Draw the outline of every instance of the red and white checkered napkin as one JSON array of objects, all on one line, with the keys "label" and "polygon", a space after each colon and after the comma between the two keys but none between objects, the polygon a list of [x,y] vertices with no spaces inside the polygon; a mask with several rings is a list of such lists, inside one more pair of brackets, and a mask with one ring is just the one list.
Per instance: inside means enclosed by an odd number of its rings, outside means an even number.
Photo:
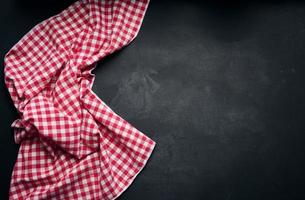
[{"label": "red and white checkered napkin", "polygon": [[130,43],[136,36],[138,32],[148,5],[148,0],[83,0],[75,3],[59,14],[48,19],[37,25],[16,44],[7,54],[5,58],[5,81],[15,106],[21,117],[12,124],[15,131],[15,141],[21,145],[12,176],[10,190],[10,199],[115,199],[128,187],[147,162],[156,143],[119,116],[97,97],[91,89],[95,77],[91,72],[97,61]]}]

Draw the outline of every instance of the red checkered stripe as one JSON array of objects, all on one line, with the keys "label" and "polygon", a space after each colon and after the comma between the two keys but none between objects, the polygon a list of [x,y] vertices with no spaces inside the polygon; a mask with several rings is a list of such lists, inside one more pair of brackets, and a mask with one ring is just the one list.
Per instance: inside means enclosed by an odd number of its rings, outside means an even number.
[{"label": "red checkered stripe", "polygon": [[19,113],[20,118],[13,122],[15,140],[20,146],[17,160],[13,171],[10,188],[10,199],[114,199],[127,189],[137,175],[143,168],[148,160],[155,146],[155,142],[118,115],[101,100],[92,90],[94,76],[91,72],[99,60],[128,44],[135,38],[138,32],[148,5],[148,0],[82,0],[75,3],[60,13],[38,24],[15,45],[7,54],[5,58],[5,81],[13,102]]}]

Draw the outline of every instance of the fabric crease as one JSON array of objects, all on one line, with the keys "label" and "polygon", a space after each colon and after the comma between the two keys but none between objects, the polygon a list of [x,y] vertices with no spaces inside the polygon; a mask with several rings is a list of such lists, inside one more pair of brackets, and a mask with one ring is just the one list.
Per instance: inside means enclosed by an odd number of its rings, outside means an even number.
[{"label": "fabric crease", "polygon": [[17,43],[5,56],[5,82],[14,104],[18,111],[20,118],[13,122],[15,142],[21,145],[13,171],[10,187],[9,199],[115,199],[126,190],[146,164],[155,146],[155,142],[118,115],[91,90],[95,77],[92,71],[96,66],[97,61],[129,44],[135,38],[138,33],[148,5],[149,0],[79,0],[58,14],[38,24]]}]

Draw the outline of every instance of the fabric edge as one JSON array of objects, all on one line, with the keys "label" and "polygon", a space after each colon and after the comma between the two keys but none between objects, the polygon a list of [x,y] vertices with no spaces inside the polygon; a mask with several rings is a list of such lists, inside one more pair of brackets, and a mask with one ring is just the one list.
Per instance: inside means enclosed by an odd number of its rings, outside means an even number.
[{"label": "fabric edge", "polygon": [[155,148],[156,144],[156,142],[152,140],[153,142],[153,143],[151,147],[150,151],[147,155],[147,157],[143,164],[144,165],[140,167],[138,172],[131,178],[126,186],[112,199],[114,200],[121,196],[122,194],[123,193],[129,188],[136,178],[145,167],[153,152]]},{"label": "fabric edge", "polygon": [[[145,134],[140,131],[143,134],[147,137],[153,142],[151,146],[150,150],[147,154],[147,156],[143,164],[139,169],[137,173],[130,179],[129,180],[127,185],[118,193],[113,197],[113,200],[114,200],[120,197],[132,184],[138,176],[143,170],[147,164],[149,159],[150,159],[153,152],[157,143]],[[137,36],[140,30],[143,23],[144,17],[145,19],[146,12],[150,2],[150,0],[148,0],[147,3],[145,10],[143,13],[143,16],[140,22],[138,31],[136,33],[130,42],[132,42]],[[94,75],[91,85],[91,90],[92,88],[95,80],[95,76]],[[92,94],[94,94],[97,98],[97,99],[101,100],[96,93],[92,90]],[[91,74],[94,69],[95,69],[97,64],[95,64],[95,65],[90,71]],[[104,102],[103,102],[104,104],[106,103]]]}]

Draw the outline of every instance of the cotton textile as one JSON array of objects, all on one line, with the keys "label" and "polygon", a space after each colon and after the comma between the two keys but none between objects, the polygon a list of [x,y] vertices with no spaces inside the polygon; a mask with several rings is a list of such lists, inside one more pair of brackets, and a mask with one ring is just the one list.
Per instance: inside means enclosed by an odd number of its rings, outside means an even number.
[{"label": "cotton textile", "polygon": [[147,162],[155,146],[155,142],[118,115],[94,94],[91,88],[95,77],[91,72],[96,67],[96,62],[131,42],[137,35],[149,2],[145,0],[83,0],[76,2],[60,13],[44,21],[36,26],[19,41],[7,54],[5,58],[5,81],[14,104],[18,111],[20,116],[13,124],[15,141],[21,145],[13,171],[10,188],[10,199],[115,199],[128,187]]}]

